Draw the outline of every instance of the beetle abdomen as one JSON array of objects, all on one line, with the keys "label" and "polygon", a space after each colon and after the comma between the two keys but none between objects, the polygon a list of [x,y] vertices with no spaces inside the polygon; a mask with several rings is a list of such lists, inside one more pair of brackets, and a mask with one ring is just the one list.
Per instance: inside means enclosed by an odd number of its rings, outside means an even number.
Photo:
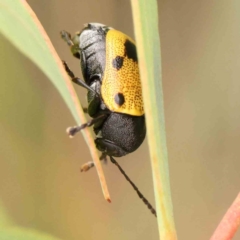
[{"label": "beetle abdomen", "polygon": [[[126,152],[127,153],[123,155],[125,155],[134,151],[141,145],[146,135],[145,118],[144,116],[138,117],[124,114],[116,113],[112,113],[114,114],[110,114],[103,124],[101,130],[101,137],[104,139],[113,143]],[[116,156],[119,157],[121,156]]]}]

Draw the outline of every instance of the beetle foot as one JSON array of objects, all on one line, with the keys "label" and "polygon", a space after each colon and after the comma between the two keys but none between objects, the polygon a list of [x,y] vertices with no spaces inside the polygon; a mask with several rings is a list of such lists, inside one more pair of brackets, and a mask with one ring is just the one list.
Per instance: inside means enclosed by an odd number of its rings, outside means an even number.
[{"label": "beetle foot", "polygon": [[70,127],[66,129],[66,131],[70,138],[73,138],[77,132],[78,132],[82,129],[86,127],[87,126],[76,126],[74,127]]},{"label": "beetle foot", "polygon": [[94,163],[91,161],[89,162],[88,162],[82,165],[80,169],[81,172],[86,172],[93,167],[94,167]]},{"label": "beetle foot", "polygon": [[[82,172],[86,172],[93,167],[94,167],[94,162],[92,161],[90,161],[86,163],[81,166],[80,171]],[[101,160],[99,161],[104,161],[104,164],[107,164],[107,155],[104,153],[102,153],[102,154],[99,159]]]},{"label": "beetle foot", "polygon": [[91,123],[87,122],[89,123],[85,123],[79,126],[71,127],[67,128],[66,131],[70,138],[73,138],[77,132],[78,132],[87,127],[91,126]]},{"label": "beetle foot", "polygon": [[60,34],[62,38],[69,46],[73,46],[74,45],[72,41],[70,33],[67,32],[63,30],[60,32]]}]

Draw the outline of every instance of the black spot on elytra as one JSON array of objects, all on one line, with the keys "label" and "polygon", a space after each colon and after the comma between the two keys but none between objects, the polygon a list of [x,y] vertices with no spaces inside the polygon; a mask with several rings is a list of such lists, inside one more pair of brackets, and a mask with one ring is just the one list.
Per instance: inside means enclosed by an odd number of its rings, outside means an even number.
[{"label": "black spot on elytra", "polygon": [[137,62],[138,61],[137,56],[136,48],[135,44],[128,40],[126,40],[125,44],[124,42],[125,50],[125,57],[126,55],[129,59],[133,59],[134,62]]},{"label": "black spot on elytra", "polygon": [[115,70],[120,70],[123,65],[123,63],[124,57],[118,56],[117,57],[113,59],[112,64],[113,68],[117,69]]},{"label": "black spot on elytra", "polygon": [[116,104],[120,106],[124,104],[125,101],[124,96],[122,93],[117,93],[114,98]]}]

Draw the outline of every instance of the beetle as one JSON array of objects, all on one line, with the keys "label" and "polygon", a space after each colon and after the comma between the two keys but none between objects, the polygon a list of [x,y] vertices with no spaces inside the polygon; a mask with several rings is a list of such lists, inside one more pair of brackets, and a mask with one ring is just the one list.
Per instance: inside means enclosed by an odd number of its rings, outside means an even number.
[{"label": "beetle", "polygon": [[[134,42],[130,37],[119,31],[105,25],[97,23],[87,23],[81,32],[77,32],[73,37],[67,31],[61,31],[61,36],[69,46],[74,57],[80,59],[81,70],[83,76],[83,80],[75,76],[64,60],[63,62],[65,69],[73,82],[88,90],[87,96],[88,106],[84,111],[89,114],[92,119],[88,122],[79,126],[68,128],[67,132],[71,138],[78,132],[86,127],[92,126],[96,135],[95,142],[96,147],[102,154],[100,158],[102,160],[109,156],[111,160],[119,169],[154,215],[156,216],[156,211],[140,192],[118,164],[113,157],[121,157],[135,151],[141,145],[145,138],[146,132],[145,117],[144,113],[142,91],[138,63],[136,47]],[[94,166],[93,161],[83,165],[81,170],[85,171]]]},{"label": "beetle", "polygon": [[88,102],[88,107],[87,111],[92,119],[88,124],[69,129],[69,134],[72,136],[85,127],[94,125],[93,129],[96,135],[95,143],[98,150],[106,155],[116,157],[121,157],[136,150],[142,143],[146,134],[145,118],[144,114],[142,92],[138,65],[136,48],[133,40],[121,32],[101,24],[95,23],[89,23],[83,30],[72,37],[65,30],[60,33],[70,47],[73,55],[80,60],[82,73],[84,81],[74,76],[65,62],[64,64],[66,69],[73,82],[78,84],[88,90],[87,98]]}]

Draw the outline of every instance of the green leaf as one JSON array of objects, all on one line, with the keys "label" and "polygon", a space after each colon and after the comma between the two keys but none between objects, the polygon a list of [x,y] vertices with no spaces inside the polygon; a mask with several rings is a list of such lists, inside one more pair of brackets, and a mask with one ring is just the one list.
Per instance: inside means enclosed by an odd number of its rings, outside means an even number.
[{"label": "green leaf", "polygon": [[163,93],[162,88],[161,58],[159,33],[158,26],[157,0],[138,0],[140,1],[132,0],[132,6],[135,34],[139,59],[139,65],[141,78],[143,89],[144,105],[146,117],[147,131],[150,154],[151,158],[153,179],[154,185],[155,198],[157,210],[159,232],[161,240],[173,240],[177,239],[173,216],[171,196],[169,179],[168,160],[166,141],[164,114]]},{"label": "green leaf", "polygon": [[56,61],[53,57],[53,54],[48,47],[46,43],[49,39],[44,39],[44,37],[37,25],[34,22],[31,16],[24,7],[21,1],[14,1],[2,0],[0,3],[0,22],[1,20],[0,30],[4,36],[8,38],[17,48],[19,50],[30,59],[43,71],[56,87],[59,91],[63,97],[70,109],[76,121],[80,124],[80,120],[77,111],[76,106],[74,106],[72,97],[69,93],[70,89],[66,86],[66,82],[62,75],[61,71],[58,68]]},{"label": "green leaf", "polygon": [[54,237],[50,235],[38,232],[38,231],[26,229],[14,227],[6,229],[3,230],[0,230],[0,239],[3,240],[59,240],[59,238]]},{"label": "green leaf", "polygon": [[[76,121],[79,124],[85,123],[86,119],[78,100],[77,96],[71,82],[68,77],[56,52],[50,40],[36,16],[29,6],[26,1],[22,0],[8,1],[10,0],[0,0],[0,32],[20,51],[35,63],[46,75],[52,82],[58,90],[65,101]],[[97,171],[105,198],[110,202],[110,198],[101,166],[98,155],[90,130],[86,127],[82,132],[89,148]]]}]

